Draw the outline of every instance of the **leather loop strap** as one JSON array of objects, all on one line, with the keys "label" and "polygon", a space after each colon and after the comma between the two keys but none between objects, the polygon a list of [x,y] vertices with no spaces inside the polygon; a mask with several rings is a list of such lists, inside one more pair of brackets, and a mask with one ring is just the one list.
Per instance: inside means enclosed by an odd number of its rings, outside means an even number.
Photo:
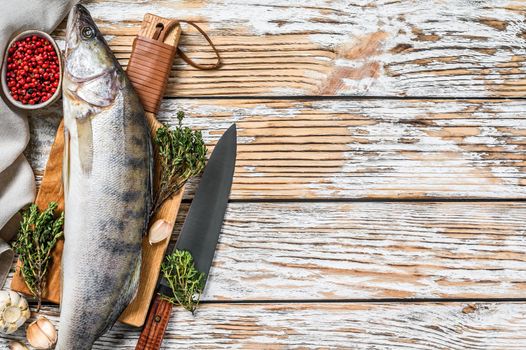
[{"label": "leather loop strap", "polygon": [[178,47],[177,52],[182,59],[187,63],[193,67],[202,70],[212,70],[220,68],[222,65],[222,59],[216,47],[213,43],[209,36],[207,35],[205,31],[201,29],[198,25],[191,21],[180,20],[179,22],[188,24],[192,26],[201,33],[201,34],[209,44],[213,50],[217,58],[216,64],[199,64],[195,62],[191,59]]},{"label": "leather loop strap", "polygon": [[157,29],[153,36],[153,39],[162,42],[164,42],[167,36],[173,28],[175,28],[179,23],[179,22],[175,20],[171,20],[166,26],[160,23],[157,25]]}]

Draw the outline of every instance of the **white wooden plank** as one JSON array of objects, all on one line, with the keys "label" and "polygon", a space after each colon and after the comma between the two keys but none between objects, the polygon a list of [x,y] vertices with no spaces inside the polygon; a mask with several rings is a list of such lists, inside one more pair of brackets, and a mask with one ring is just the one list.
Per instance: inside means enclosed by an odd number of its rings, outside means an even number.
[{"label": "white wooden plank", "polygon": [[[526,348],[526,303],[418,303],[414,304],[312,303],[292,304],[202,304],[195,317],[186,311],[176,310],[172,316],[162,349],[364,349],[389,349],[434,350],[438,349],[459,350],[521,350]],[[100,350],[118,349],[130,350],[135,348],[139,332],[131,328],[118,325],[96,343],[93,349]],[[47,315],[58,325],[57,308],[45,308],[42,313]],[[13,335],[0,338],[0,345],[5,346],[9,338],[23,339],[23,332],[19,331]]]},{"label": "white wooden plank", "polygon": [[[526,290],[526,233],[524,225],[526,214],[526,202],[472,203],[393,203],[230,203],[203,299],[208,301],[279,300],[324,300],[357,299],[366,300],[430,298],[523,298]],[[180,212],[175,230],[175,239],[188,209],[187,203]]]},{"label": "white wooden plank", "polygon": [[524,298],[526,287],[526,233],[523,220],[526,214],[526,204],[519,203],[246,203],[232,203],[229,208],[204,300],[298,300],[414,298]]},{"label": "white wooden plank", "polygon": [[[256,100],[186,99],[182,100],[164,100],[159,119],[169,125],[177,125],[176,112],[181,109],[187,112],[186,125],[202,130],[207,143],[211,148],[223,132],[234,121],[238,126],[238,159],[232,194],[233,199],[365,198],[526,198],[526,179],[524,172],[526,162],[526,121],[523,101],[375,100],[362,99],[354,100]],[[32,140],[27,155],[39,175],[43,169],[54,131],[61,114],[58,109],[41,113],[31,119]],[[193,194],[192,185],[188,194]]]},{"label": "white wooden plank", "polygon": [[[172,96],[237,95],[292,95],[459,96],[524,96],[526,76],[524,65],[526,50],[524,43],[526,24],[524,20],[525,4],[521,0],[461,1],[365,1],[343,2],[324,0],[293,2],[282,0],[255,1],[193,0],[180,1],[166,0],[143,1],[125,0],[114,1],[90,0],[86,5],[109,38],[122,63],[126,64],[131,50],[131,42],[145,13],[150,12],[167,17],[197,21],[209,32],[224,56],[225,68],[216,72],[199,72],[177,59],[167,92]],[[212,58],[212,51],[195,31],[185,29],[182,42],[191,56],[201,59]]]}]

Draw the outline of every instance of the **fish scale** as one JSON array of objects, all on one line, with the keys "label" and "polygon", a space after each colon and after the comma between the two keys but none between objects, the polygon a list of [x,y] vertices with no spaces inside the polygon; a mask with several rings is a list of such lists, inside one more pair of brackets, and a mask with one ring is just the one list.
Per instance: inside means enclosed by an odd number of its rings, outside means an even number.
[{"label": "fish scale", "polygon": [[76,350],[91,349],[94,343],[117,319],[135,295],[138,285],[141,260],[141,244],[151,207],[152,169],[151,140],[143,109],[129,81],[85,8],[79,4],[70,11],[67,25],[63,88],[65,139],[64,173],[65,211],[64,235],[65,239],[62,261],[62,289],[59,337],[56,350]]}]

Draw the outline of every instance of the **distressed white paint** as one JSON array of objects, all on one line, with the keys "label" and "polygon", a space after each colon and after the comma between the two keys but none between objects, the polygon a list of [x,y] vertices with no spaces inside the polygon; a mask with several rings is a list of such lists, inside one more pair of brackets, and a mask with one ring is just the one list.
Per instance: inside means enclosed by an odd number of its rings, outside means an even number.
[{"label": "distressed white paint", "polygon": [[208,286],[204,296],[204,300],[293,300],[412,298],[522,298],[526,289],[526,260],[522,219],[526,213],[526,205],[518,203],[324,203],[231,203],[229,208]]},{"label": "distressed white paint", "polygon": [[[268,300],[270,304],[204,304],[195,318],[178,311],[170,323],[164,348],[229,348],[476,349],[526,349],[525,303],[476,304],[473,308],[458,303],[388,304],[366,303],[311,303],[275,304],[272,300],[312,300],[403,298],[523,298],[526,280],[524,204],[523,203],[231,203],[204,299],[217,301]],[[218,72],[198,72],[177,59],[168,87],[168,96],[261,95],[341,95],[481,97],[524,96],[525,4],[519,1],[362,1],[346,2],[314,0],[302,1],[172,1],[91,1],[86,2],[122,64],[127,64],[133,37],[145,12],[152,12],[167,17],[197,20],[212,36],[224,56],[226,67]],[[232,199],[363,198],[370,197],[409,198],[524,198],[526,194],[524,173],[526,126],[523,101],[401,101],[389,100],[250,101],[213,99],[164,101],[160,120],[173,126],[178,108],[188,112],[187,125],[203,130],[207,144],[212,147],[229,124],[237,121],[240,135],[238,161]],[[26,153],[40,177],[60,114],[57,108],[31,118],[32,141]],[[139,331],[118,325],[96,345],[95,349],[134,349]],[[181,42],[193,57],[203,59],[212,55],[199,36],[186,32]],[[49,307],[43,310],[57,323],[57,308]],[[177,221],[180,225],[187,209],[185,205]],[[188,193],[190,198],[195,186],[192,180]],[[7,337],[0,338],[0,346],[5,346]],[[12,337],[23,339],[22,330]],[[63,38],[63,28],[54,34]],[[370,39],[379,32],[381,40]]]},{"label": "distressed white paint", "polygon": [[[526,25],[524,19],[525,4],[520,1],[495,0],[491,1],[374,1],[341,2],[318,0],[296,3],[284,0],[256,1],[193,0],[189,1],[156,0],[139,2],[131,0],[110,1],[93,0],[87,2],[87,6],[113,40],[125,64],[130,51],[131,35],[124,40],[118,36],[133,34],[130,27],[137,26],[145,13],[150,12],[173,18],[197,20],[209,31],[225,57],[225,69],[217,72],[198,72],[178,60],[169,89],[170,94],[181,96],[222,95],[363,95],[384,96],[523,96],[526,73],[524,69]],[[196,57],[210,57],[210,51],[195,32],[191,32],[182,39],[190,53]],[[336,74],[337,86],[329,89],[324,88]],[[379,40],[369,40],[376,33],[387,33]],[[374,64],[376,74],[365,73]],[[340,70],[351,67],[351,71]]]},{"label": "distressed white paint", "polygon": [[[308,300],[412,298],[522,298],[526,290],[526,245],[523,220],[526,215],[526,203],[518,202],[478,203],[230,203],[203,299],[208,301],[271,300]],[[179,232],[189,207],[184,204],[178,217],[175,232]]]},{"label": "distressed white paint", "polygon": [[[186,125],[202,130],[207,144],[212,147],[231,123],[236,122],[239,130],[238,160],[232,198],[362,198],[366,197],[445,198],[452,197],[483,198],[524,198],[526,194],[524,172],[526,129],[526,119],[520,110],[525,104],[521,101],[480,101],[356,100],[287,101],[273,100],[164,100],[159,117],[161,121],[170,125],[176,125],[176,112],[181,109],[187,112]],[[41,171],[59,118],[56,111],[43,112],[53,116],[31,117],[32,139],[28,154],[35,169]]]},{"label": "distressed white paint", "polygon": [[[409,303],[405,304],[317,303],[279,304],[202,304],[195,317],[179,309],[174,312],[168,327],[162,349],[349,349],[357,350],[384,349],[429,350],[443,349],[460,350],[523,350],[526,346],[526,303]],[[98,350],[118,349],[123,350],[134,350],[139,332],[129,327],[118,325],[96,343],[93,349]],[[42,312],[58,325],[57,309],[45,307]],[[6,346],[8,339],[24,340],[23,330],[0,340],[0,345]]]}]

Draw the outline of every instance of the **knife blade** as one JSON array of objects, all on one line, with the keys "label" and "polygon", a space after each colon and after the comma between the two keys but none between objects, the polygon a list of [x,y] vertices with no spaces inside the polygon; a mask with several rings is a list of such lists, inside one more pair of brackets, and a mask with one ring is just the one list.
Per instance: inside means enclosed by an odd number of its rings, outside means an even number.
[{"label": "knife blade", "polygon": [[[168,254],[170,254],[176,249],[189,251],[192,255],[196,269],[205,274],[205,284],[212,263],[227,206],[235,168],[237,141],[237,133],[236,126],[234,123],[222,136],[216,145],[208,161],[186,218],[175,246],[171,248]],[[159,295],[173,296],[172,290],[163,276],[159,281],[158,291],[150,310],[143,330],[140,335],[136,350],[156,350],[160,348],[173,305]]]}]

